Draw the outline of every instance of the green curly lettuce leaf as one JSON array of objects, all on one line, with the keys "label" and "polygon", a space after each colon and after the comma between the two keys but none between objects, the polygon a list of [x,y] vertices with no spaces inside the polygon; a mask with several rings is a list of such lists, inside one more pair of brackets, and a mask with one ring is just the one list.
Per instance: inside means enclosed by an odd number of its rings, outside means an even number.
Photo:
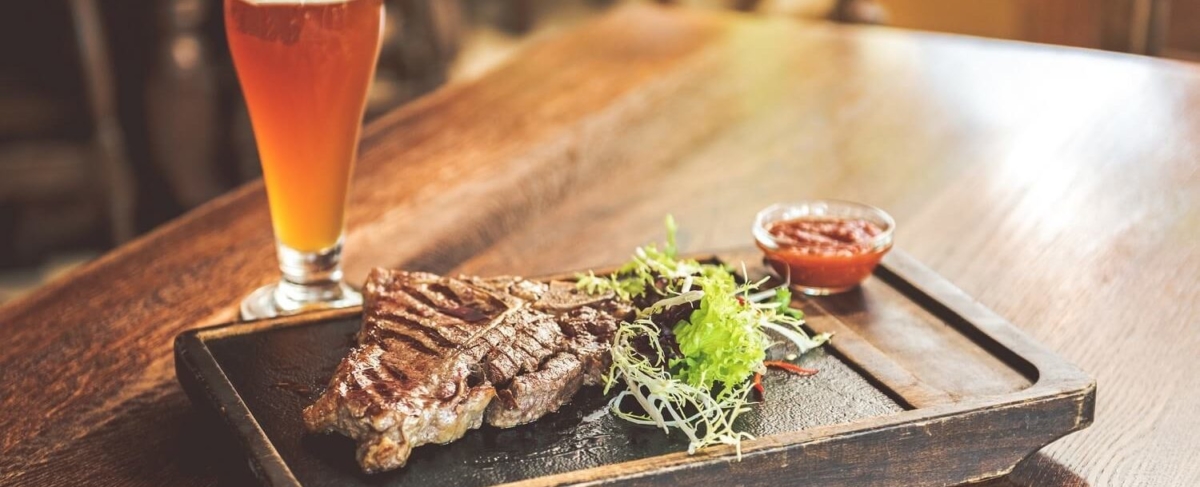
[{"label": "green curly lettuce leaf", "polygon": [[[627,386],[609,402],[614,415],[631,422],[681,430],[689,438],[689,453],[713,444],[735,445],[740,450],[740,441],[751,436],[732,428],[737,415],[745,412],[752,374],[764,371],[765,350],[774,344],[765,330],[773,330],[797,346],[802,353],[828,340],[828,334],[810,338],[802,329],[803,313],[790,307],[791,294],[785,286],[772,290],[755,292],[763,282],[740,284],[732,269],[723,265],[705,264],[677,257],[676,224],[669,215],[666,219],[667,238],[662,248],[652,244],[637,248],[631,260],[612,275],[598,276],[591,272],[578,275],[578,288],[590,294],[611,293],[625,301],[652,296],[656,301],[639,309],[636,318],[619,326],[611,347],[612,367],[605,377],[606,393],[619,382]],[[662,343],[664,333],[654,321],[655,314],[683,305],[695,307],[688,317],[671,326],[681,356],[666,361]],[[622,403],[631,397],[641,406],[642,412],[623,409]],[[650,343],[650,353],[635,344]]]}]

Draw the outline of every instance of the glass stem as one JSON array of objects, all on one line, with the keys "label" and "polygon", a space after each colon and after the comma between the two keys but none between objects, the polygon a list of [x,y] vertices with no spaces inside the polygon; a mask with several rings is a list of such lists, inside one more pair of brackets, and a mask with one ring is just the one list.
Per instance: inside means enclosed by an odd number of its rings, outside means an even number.
[{"label": "glass stem", "polygon": [[258,289],[241,302],[240,311],[242,320],[254,320],[289,315],[311,310],[345,308],[362,305],[362,296],[358,291],[342,282],[341,257],[342,241],[339,237],[338,243],[330,248],[317,252],[303,252],[277,243],[277,254],[283,276],[279,282]]},{"label": "glass stem", "polygon": [[277,252],[282,278],[276,290],[276,299],[284,310],[297,305],[301,307],[312,304],[336,301],[344,297],[345,289],[342,285],[341,253],[343,246],[343,239],[339,239],[335,245],[317,252],[306,252],[293,249],[281,243],[277,243]]}]

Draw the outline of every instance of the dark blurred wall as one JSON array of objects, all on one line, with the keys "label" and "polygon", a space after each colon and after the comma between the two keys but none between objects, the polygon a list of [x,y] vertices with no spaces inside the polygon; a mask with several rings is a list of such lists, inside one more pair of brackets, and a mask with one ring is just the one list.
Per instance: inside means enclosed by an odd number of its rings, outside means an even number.
[{"label": "dark blurred wall", "polygon": [[[151,110],[148,89],[154,76],[170,66],[164,66],[163,55],[169,48],[166,44],[174,32],[170,25],[168,13],[174,2],[170,0],[101,0],[103,19],[111,45],[112,63],[114,68],[117,104],[121,123],[127,143],[129,161],[134,170],[137,191],[136,204],[136,226],[140,233],[156,226],[184,210],[185,206],[174,194],[165,172],[173,164],[168,160],[159,160],[152,154],[151,129],[148,114]],[[207,19],[197,31],[202,35],[203,48],[212,58],[212,62],[201,74],[208,76],[222,77],[224,45],[219,18],[219,2],[195,1],[194,5],[203,7],[207,12]],[[179,118],[189,117],[188,113],[178,113]],[[230,178],[228,184],[235,182]]]},{"label": "dark blurred wall", "polygon": [[[221,0],[48,0],[9,3],[0,19],[0,267],[33,264],[58,251],[82,248],[104,250],[260,175],[252,134],[225,42]],[[377,81],[367,108],[370,118],[445,83],[447,68],[457,52],[461,11],[459,0],[387,0],[389,13]],[[122,171],[129,175],[126,182],[117,181]]]},{"label": "dark blurred wall", "polygon": [[0,15],[0,69],[0,99],[3,103],[4,115],[0,119],[0,140],[9,141],[19,138],[65,136],[85,137],[89,128],[87,121],[70,115],[84,110],[83,93],[74,41],[68,34],[71,29],[71,22],[66,4],[60,1],[37,1],[33,2],[6,2],[4,15]]},{"label": "dark blurred wall", "polygon": [[1196,61],[1200,61],[1200,0],[1173,0],[1169,5],[1166,47],[1163,55]]},{"label": "dark blurred wall", "polygon": [[94,129],[89,119],[84,87],[70,8],[65,1],[34,1],[30,2],[5,2],[4,14],[0,16],[0,267],[21,264],[41,253],[41,248],[53,242],[65,247],[104,245],[101,226],[96,220],[97,213],[87,201],[73,199],[70,194],[83,185],[82,175],[72,174],[72,167],[86,155],[86,143]]}]

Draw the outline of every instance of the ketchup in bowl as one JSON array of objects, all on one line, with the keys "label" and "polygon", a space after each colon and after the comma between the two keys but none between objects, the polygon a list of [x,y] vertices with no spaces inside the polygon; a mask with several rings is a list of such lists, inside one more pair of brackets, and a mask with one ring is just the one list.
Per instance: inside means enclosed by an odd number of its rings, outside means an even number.
[{"label": "ketchup in bowl", "polygon": [[765,253],[767,261],[781,278],[790,279],[793,288],[806,294],[823,295],[842,292],[852,289],[868,277],[891,246],[894,221],[886,212],[870,206],[855,203],[827,200],[775,204],[758,213],[753,230],[757,244]]}]

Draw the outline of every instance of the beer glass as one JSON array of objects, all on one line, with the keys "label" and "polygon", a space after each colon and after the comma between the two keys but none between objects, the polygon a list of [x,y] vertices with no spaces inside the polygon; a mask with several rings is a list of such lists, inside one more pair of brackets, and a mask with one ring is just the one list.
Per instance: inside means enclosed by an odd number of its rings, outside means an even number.
[{"label": "beer glass", "polygon": [[373,78],[380,47],[384,10],[382,0],[223,0],[228,43],[249,112],[262,165],[282,279],[255,291],[241,303],[242,319],[259,319],[315,309],[347,307],[361,304],[361,294],[343,282],[340,261],[344,235],[344,218],[350,175],[355,158],[368,89]]}]

